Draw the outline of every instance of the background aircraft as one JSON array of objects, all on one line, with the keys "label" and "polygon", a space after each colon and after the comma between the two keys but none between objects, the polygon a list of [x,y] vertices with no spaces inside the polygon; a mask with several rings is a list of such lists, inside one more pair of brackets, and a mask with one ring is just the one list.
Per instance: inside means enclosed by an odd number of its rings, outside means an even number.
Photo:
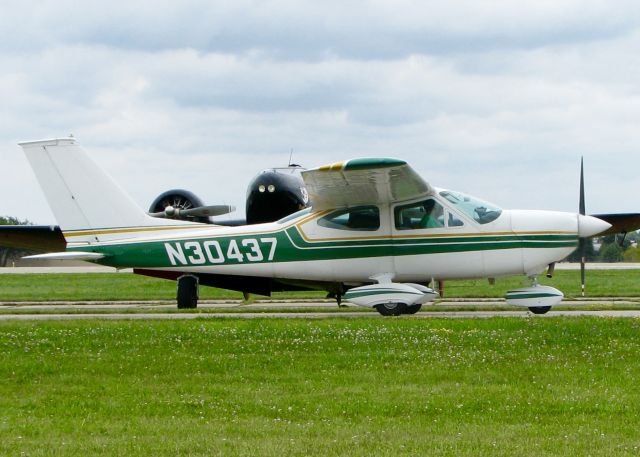
[{"label": "background aircraft", "polygon": [[[612,224],[584,214],[584,190],[582,184],[580,213],[544,211],[506,210],[459,192],[435,188],[421,178],[406,162],[396,159],[357,159],[304,171],[302,175],[312,206],[271,223],[230,227],[173,219],[157,219],[143,212],[77,145],[74,138],[21,143],[67,240],[66,251],[41,255],[35,258],[85,260],[119,268],[133,268],[137,274],[178,280],[178,307],[196,307],[199,284],[267,295],[276,290],[320,288],[362,306],[374,307],[383,315],[413,313],[438,294],[425,285],[434,279],[491,278],[510,275],[525,275],[531,278],[532,286],[507,293],[507,302],[542,314],[561,301],[563,293],[551,287],[537,285],[536,277],[575,250],[580,240],[609,230]],[[630,218],[619,218],[628,224]]]}]

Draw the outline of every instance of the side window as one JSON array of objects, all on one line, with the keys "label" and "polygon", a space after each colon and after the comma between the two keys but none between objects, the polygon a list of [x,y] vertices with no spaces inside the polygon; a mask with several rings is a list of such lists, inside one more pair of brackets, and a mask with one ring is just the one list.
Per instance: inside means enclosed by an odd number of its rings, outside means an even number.
[{"label": "side window", "polygon": [[448,211],[447,210],[448,216],[448,221],[447,226],[450,227],[459,227],[464,225],[464,223],[454,214]]},{"label": "side window", "polygon": [[378,207],[374,206],[361,206],[335,211],[319,219],[317,224],[323,227],[334,229],[343,230],[374,231],[379,229],[380,225],[380,216]]},{"label": "side window", "polygon": [[424,201],[396,207],[394,213],[395,226],[397,230],[406,230],[432,228],[441,228],[445,226],[445,215],[443,207],[438,202],[433,199],[429,199]]}]

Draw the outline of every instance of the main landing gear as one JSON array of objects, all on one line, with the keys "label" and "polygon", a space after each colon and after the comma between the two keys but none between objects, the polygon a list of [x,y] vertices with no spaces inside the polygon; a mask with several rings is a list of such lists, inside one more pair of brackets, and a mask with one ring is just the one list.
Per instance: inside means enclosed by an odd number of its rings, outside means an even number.
[{"label": "main landing gear", "polygon": [[546,314],[551,308],[551,306],[539,306],[535,307],[528,307],[529,311],[533,313],[534,314],[543,315],[541,314]]},{"label": "main landing gear", "polygon": [[375,306],[375,308],[381,315],[386,316],[398,316],[404,314],[414,314],[418,312],[421,308],[423,304],[408,305],[401,303],[386,303]]},{"label": "main landing gear", "polygon": [[198,277],[193,275],[183,275],[177,279],[177,307],[180,309],[190,309],[197,308],[197,304],[199,296],[198,290],[199,282]]}]

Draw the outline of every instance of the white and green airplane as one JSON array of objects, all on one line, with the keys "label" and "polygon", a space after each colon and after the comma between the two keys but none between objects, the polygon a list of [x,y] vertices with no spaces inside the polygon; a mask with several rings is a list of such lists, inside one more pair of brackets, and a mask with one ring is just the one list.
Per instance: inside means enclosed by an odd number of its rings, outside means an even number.
[{"label": "white and green airplane", "polygon": [[320,289],[358,305],[375,308],[383,315],[411,314],[439,295],[426,285],[435,280],[482,278],[522,275],[531,278],[532,286],[507,293],[507,302],[542,314],[561,301],[564,295],[553,287],[537,285],[536,277],[575,250],[581,238],[594,236],[610,228],[610,224],[598,218],[577,213],[504,209],[459,192],[435,188],[421,178],[405,161],[389,158],[364,158],[345,161],[305,171],[303,177],[312,206],[272,223],[235,227],[229,227],[150,217],[80,148],[74,138],[20,143],[67,241],[66,251],[32,256],[39,259],[83,260],[117,268],[132,268],[139,274],[178,281],[177,307],[196,307],[199,284],[266,295],[279,290]]}]

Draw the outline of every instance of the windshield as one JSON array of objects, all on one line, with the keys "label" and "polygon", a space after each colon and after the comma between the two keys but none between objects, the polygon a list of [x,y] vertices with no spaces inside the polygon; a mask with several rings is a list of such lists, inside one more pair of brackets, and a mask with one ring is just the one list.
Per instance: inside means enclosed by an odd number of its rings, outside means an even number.
[{"label": "windshield", "polygon": [[497,219],[503,211],[500,208],[494,205],[459,192],[451,191],[441,191],[440,195],[448,201],[453,204],[456,209],[481,224],[489,223]]}]

